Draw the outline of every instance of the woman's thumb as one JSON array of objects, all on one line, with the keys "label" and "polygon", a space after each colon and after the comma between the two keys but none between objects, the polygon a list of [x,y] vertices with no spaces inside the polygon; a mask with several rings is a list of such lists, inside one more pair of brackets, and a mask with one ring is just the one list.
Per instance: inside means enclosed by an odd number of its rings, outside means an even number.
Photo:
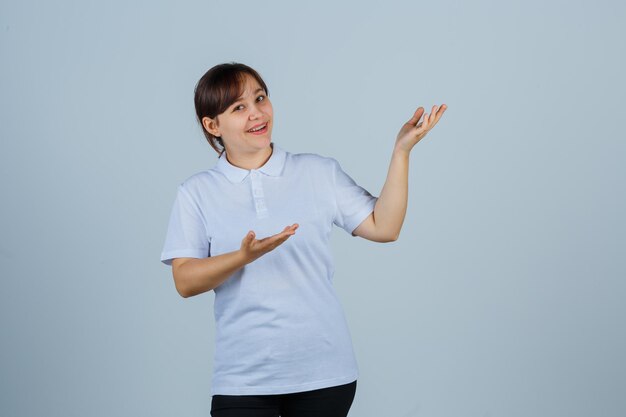
[{"label": "woman's thumb", "polygon": [[[419,107],[414,113],[410,120],[406,123],[415,124],[419,121],[419,120],[421,117],[423,112],[423,108],[421,107]],[[421,112],[419,111],[422,110]]]},{"label": "woman's thumb", "polygon": [[254,235],[252,231],[249,231],[245,236],[242,241],[242,245],[249,246],[250,246],[252,241],[254,237]]}]

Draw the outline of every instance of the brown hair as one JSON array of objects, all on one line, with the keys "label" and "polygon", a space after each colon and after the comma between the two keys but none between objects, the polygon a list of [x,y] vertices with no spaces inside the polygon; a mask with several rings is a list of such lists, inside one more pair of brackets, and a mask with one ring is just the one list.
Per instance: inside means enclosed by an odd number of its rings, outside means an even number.
[{"label": "brown hair", "polygon": [[194,101],[197,119],[210,146],[221,156],[225,149],[224,144],[221,137],[214,136],[205,129],[202,123],[204,117],[215,119],[218,125],[217,116],[222,113],[242,95],[245,86],[246,74],[255,78],[268,96],[269,96],[268,88],[256,70],[244,64],[233,62],[216,65],[208,70],[200,79],[196,85],[194,91]]}]

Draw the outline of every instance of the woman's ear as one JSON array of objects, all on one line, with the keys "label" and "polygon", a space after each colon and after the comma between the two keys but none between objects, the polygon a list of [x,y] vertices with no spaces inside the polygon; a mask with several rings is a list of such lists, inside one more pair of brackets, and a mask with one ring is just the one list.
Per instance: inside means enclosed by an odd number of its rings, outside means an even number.
[{"label": "woman's ear", "polygon": [[222,135],[220,133],[215,120],[208,117],[203,117],[202,122],[203,126],[208,132],[214,136],[218,137]]}]

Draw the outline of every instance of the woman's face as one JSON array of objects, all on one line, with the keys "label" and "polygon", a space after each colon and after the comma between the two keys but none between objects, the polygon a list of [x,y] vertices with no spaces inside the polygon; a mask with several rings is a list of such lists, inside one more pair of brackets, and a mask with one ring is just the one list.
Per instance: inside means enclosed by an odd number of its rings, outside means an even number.
[{"label": "woman's face", "polygon": [[[246,82],[243,95],[223,112],[217,116],[219,127],[212,119],[205,117],[203,122],[208,131],[216,136],[221,136],[227,153],[240,155],[254,153],[270,147],[273,122],[273,110],[271,102],[255,78],[246,73]],[[257,133],[250,132],[250,129],[266,124],[264,129]]]}]

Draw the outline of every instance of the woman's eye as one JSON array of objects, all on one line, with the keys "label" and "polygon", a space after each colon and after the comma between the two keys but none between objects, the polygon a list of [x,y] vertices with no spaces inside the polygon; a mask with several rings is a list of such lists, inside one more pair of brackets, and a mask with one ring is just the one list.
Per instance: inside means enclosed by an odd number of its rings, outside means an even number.
[{"label": "woman's eye", "polygon": [[[235,106],[234,111],[237,111],[239,108],[240,107],[244,105],[240,105],[236,107]],[[265,96],[263,95],[261,95],[257,97],[257,101],[259,98],[263,98],[264,100]],[[263,101],[262,99],[261,101]]]}]

